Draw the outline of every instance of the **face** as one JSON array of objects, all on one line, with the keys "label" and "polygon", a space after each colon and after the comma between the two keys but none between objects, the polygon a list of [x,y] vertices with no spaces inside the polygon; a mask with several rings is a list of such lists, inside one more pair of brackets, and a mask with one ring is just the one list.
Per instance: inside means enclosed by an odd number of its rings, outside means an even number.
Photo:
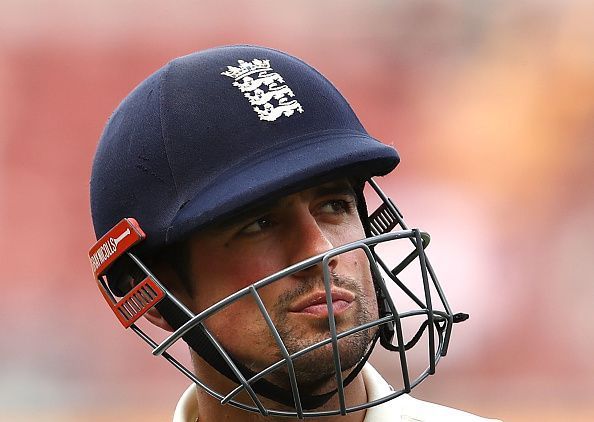
[{"label": "face", "polygon": [[[190,305],[194,312],[199,312],[239,290],[267,276],[312,256],[365,237],[357,210],[356,197],[350,184],[345,179],[321,185],[290,195],[240,216],[225,224],[210,228],[195,235],[189,240],[190,270],[192,286]],[[290,354],[330,336],[322,263],[278,280],[258,290],[259,295]],[[207,327],[232,356],[254,371],[258,371],[281,359],[280,350],[253,297],[246,296],[205,320]],[[338,333],[377,318],[377,305],[368,261],[363,250],[357,250],[339,255],[330,260],[332,303]],[[294,362],[299,381],[303,385],[319,388],[334,376],[332,346],[328,345],[305,354]],[[369,330],[338,340],[343,370],[352,367],[362,358],[374,333]],[[288,383],[286,372],[280,371],[270,379],[280,385]]]}]

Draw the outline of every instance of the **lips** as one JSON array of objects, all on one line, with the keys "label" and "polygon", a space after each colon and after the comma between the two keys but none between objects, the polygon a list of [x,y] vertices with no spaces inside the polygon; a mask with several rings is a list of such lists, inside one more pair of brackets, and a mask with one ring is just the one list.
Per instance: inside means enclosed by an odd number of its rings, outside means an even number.
[{"label": "lips", "polygon": [[[289,307],[289,311],[295,313],[306,314],[314,316],[328,316],[328,308],[326,300],[326,295],[325,291],[315,291],[302,298],[299,299]],[[337,315],[349,308],[351,304],[355,299],[355,294],[349,291],[341,289],[332,289],[331,291],[332,305],[334,314]]]}]

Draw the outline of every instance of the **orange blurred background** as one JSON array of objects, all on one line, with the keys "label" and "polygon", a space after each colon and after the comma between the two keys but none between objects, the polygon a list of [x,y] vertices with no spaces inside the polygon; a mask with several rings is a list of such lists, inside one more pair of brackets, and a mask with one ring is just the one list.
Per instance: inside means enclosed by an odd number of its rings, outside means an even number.
[{"label": "orange blurred background", "polygon": [[[343,92],[371,134],[397,148],[403,158],[400,167],[381,184],[399,205],[410,223],[432,233],[431,256],[453,309],[471,313],[471,320],[455,329],[449,354],[440,364],[436,375],[417,388],[415,396],[509,421],[594,420],[594,330],[590,321],[594,302],[594,4],[586,1],[338,1],[149,1],[3,0],[0,4],[0,262],[1,312],[4,336],[0,344],[0,420],[99,421],[132,420],[167,421],[187,381],[165,362],[151,356],[150,351],[135,335],[124,331],[104,304],[93,282],[86,254],[94,239],[89,215],[88,181],[95,144],[110,113],[134,86],[173,57],[218,45],[242,43],[265,45],[295,54],[320,70]],[[373,362],[390,376],[391,368],[382,353]]]}]

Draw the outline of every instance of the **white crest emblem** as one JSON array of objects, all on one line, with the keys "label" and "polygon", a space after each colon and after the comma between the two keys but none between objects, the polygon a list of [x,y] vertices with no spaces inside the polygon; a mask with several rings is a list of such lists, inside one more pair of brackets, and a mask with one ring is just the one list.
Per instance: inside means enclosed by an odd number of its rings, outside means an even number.
[{"label": "white crest emblem", "polygon": [[263,60],[255,59],[250,62],[246,62],[242,60],[238,60],[239,67],[231,66],[227,66],[227,71],[220,73],[234,79],[233,86],[236,86],[246,97],[261,120],[270,121],[274,121],[283,115],[287,117],[292,115],[297,111],[302,114],[303,109],[300,103],[295,99],[288,100],[294,96],[293,91],[285,84],[282,76],[275,72],[270,65],[270,60]]}]

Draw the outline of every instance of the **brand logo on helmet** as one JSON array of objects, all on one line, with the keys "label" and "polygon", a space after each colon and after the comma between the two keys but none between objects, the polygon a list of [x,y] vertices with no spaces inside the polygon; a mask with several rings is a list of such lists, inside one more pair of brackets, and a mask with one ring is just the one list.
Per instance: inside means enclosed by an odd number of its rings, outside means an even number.
[{"label": "brand logo on helmet", "polygon": [[233,85],[239,89],[249,101],[260,120],[273,121],[283,115],[287,117],[293,115],[297,111],[302,114],[303,109],[300,103],[296,99],[290,100],[286,97],[294,97],[294,93],[288,86],[284,84],[284,80],[280,74],[274,72],[270,64],[270,60],[263,60],[255,59],[250,62],[246,62],[242,60],[238,60],[239,67],[231,66],[227,66],[227,71],[220,73],[234,79]]},{"label": "brand logo on helmet", "polygon": [[128,227],[121,235],[116,238],[110,237],[99,247],[95,253],[90,256],[90,259],[93,271],[95,271],[116,252],[118,244],[127,236],[131,233],[130,229]]}]

